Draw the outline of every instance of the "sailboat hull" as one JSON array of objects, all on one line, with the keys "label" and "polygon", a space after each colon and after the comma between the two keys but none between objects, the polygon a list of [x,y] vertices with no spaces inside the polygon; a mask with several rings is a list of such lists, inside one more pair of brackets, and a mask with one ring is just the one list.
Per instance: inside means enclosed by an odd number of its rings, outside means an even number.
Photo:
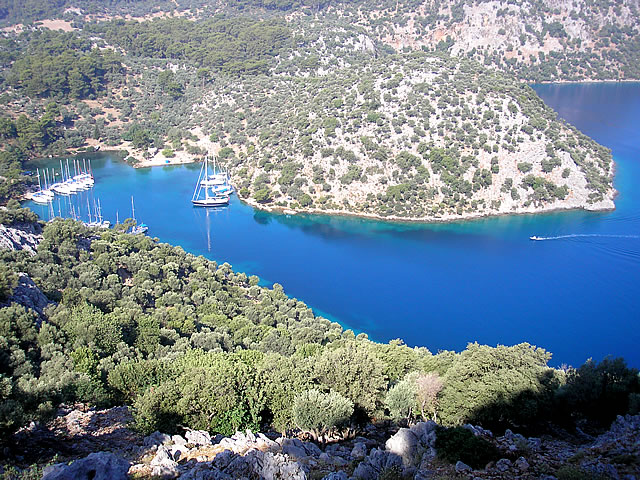
[{"label": "sailboat hull", "polygon": [[206,207],[225,206],[229,204],[229,197],[228,196],[224,197],[213,197],[202,199],[197,199],[191,200],[194,206]]},{"label": "sailboat hull", "polygon": [[208,170],[209,157],[206,157],[201,168],[192,199],[192,205],[200,207],[221,207],[229,204],[229,196],[233,193],[233,188],[228,182],[228,177],[226,173],[216,173],[215,161],[214,160],[213,174],[209,175]]}]

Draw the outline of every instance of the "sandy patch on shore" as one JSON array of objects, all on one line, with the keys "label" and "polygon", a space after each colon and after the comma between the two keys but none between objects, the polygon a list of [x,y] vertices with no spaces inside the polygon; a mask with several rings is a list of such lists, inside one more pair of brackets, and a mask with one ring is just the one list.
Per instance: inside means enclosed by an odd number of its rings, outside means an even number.
[{"label": "sandy patch on shore", "polygon": [[55,19],[53,20],[42,20],[37,22],[38,25],[51,30],[60,30],[65,32],[69,32],[75,30],[76,30],[71,24],[70,22],[60,19]]},{"label": "sandy patch on shore", "polygon": [[150,158],[147,159],[143,158],[139,159],[137,156],[131,155],[139,160],[134,166],[136,168],[141,168],[157,166],[162,166],[184,164],[197,162],[196,156],[190,154],[185,151],[176,151],[174,157],[168,158],[163,155],[160,151]]}]

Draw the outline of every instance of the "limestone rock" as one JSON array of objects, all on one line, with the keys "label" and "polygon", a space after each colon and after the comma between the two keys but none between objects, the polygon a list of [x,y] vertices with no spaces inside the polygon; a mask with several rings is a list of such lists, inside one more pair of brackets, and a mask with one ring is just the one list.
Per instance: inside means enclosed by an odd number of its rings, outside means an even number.
[{"label": "limestone rock", "polygon": [[521,456],[515,461],[515,465],[519,470],[523,472],[528,470],[530,466],[528,462],[525,458]]},{"label": "limestone rock", "polygon": [[472,468],[468,465],[461,461],[457,461],[455,465],[455,469],[457,473],[464,473],[472,471]]},{"label": "limestone rock", "polygon": [[143,445],[146,446],[157,446],[162,445],[168,442],[172,438],[168,435],[157,431],[144,438]]},{"label": "limestone rock", "polygon": [[350,449],[345,445],[338,443],[333,444],[329,445],[324,449],[326,453],[332,456],[339,456],[345,458],[350,458],[351,453],[352,449]]},{"label": "limestone rock", "polygon": [[206,463],[198,463],[195,467],[191,469],[187,472],[180,476],[180,480],[234,480],[230,475],[225,473],[214,467]]},{"label": "limestone rock", "polygon": [[278,444],[261,433],[256,434],[256,447],[260,450],[272,450],[278,448]]},{"label": "limestone rock", "polygon": [[324,476],[322,480],[347,480],[348,478],[345,472],[341,471],[337,471],[339,472],[333,472],[325,476]]},{"label": "limestone rock", "polygon": [[425,451],[430,451],[435,444],[435,432],[436,424],[432,421],[421,422],[409,428],[401,428],[397,433],[387,440],[385,446],[386,450],[400,456],[403,460],[403,464],[407,467],[414,466],[420,462]]},{"label": "limestone rock", "polygon": [[223,470],[230,464],[234,457],[234,454],[229,450],[225,450],[217,455],[216,455],[213,461],[216,467]]},{"label": "limestone rock", "polygon": [[532,452],[537,452],[541,449],[542,443],[540,439],[535,437],[532,437],[527,440],[527,445],[528,449]]},{"label": "limestone rock", "polygon": [[211,437],[209,433],[203,430],[188,430],[185,435],[187,442],[192,444],[199,445],[211,445]]},{"label": "limestone rock", "polygon": [[42,320],[44,314],[44,310],[48,305],[52,303],[40,290],[29,276],[25,273],[18,273],[18,283],[7,303],[15,302],[27,308],[36,311]]},{"label": "limestone rock", "polygon": [[163,445],[158,448],[156,455],[151,461],[151,466],[173,467],[177,466],[177,462],[174,459],[174,455],[170,447]]},{"label": "limestone rock", "polygon": [[496,462],[496,467],[499,471],[504,472],[510,469],[512,465],[512,464],[511,460],[504,458],[502,458]]},{"label": "limestone rock", "polygon": [[294,438],[285,438],[281,440],[282,452],[291,456],[297,459],[302,459],[311,456],[319,457],[322,452],[316,444],[309,442],[302,442],[301,440]]},{"label": "limestone rock", "polygon": [[7,226],[3,224],[0,224],[0,248],[4,248],[16,251],[23,250],[32,255],[36,255],[38,246],[43,236],[39,234],[39,227],[34,225],[20,225]]},{"label": "limestone rock", "polygon": [[211,442],[212,444],[216,444],[235,453],[243,453],[250,449],[257,449],[265,451],[273,451],[280,450],[280,445],[262,434],[253,435],[248,429],[246,433],[241,432],[237,432],[231,437],[226,437],[216,436]]},{"label": "limestone rock", "polygon": [[411,427],[411,431],[419,438],[422,443],[426,445],[433,446],[435,441],[436,429],[437,425],[434,421],[430,420],[426,422],[421,422]]},{"label": "limestone rock", "polygon": [[401,428],[396,434],[389,438],[385,444],[386,450],[401,457],[405,465],[411,465],[415,463],[419,444],[419,439],[409,428]]},{"label": "limestone rock", "polygon": [[42,480],[126,480],[130,464],[124,459],[112,453],[106,452],[95,452],[82,459],[77,460],[70,465],[58,464],[44,469]]},{"label": "limestone rock", "polygon": [[581,466],[584,470],[591,473],[596,477],[602,477],[614,480],[618,480],[621,478],[615,466],[610,464],[599,462],[601,461],[595,461],[591,462],[582,463]]},{"label": "limestone rock", "polygon": [[355,459],[360,460],[362,459],[366,456],[367,452],[367,447],[365,443],[357,442],[354,446],[351,452],[351,456]]},{"label": "limestone rock", "polygon": [[470,431],[476,436],[483,436],[481,435],[492,437],[493,433],[489,430],[483,428],[479,426],[475,426],[470,424],[464,424],[463,427],[464,428]]},{"label": "limestone rock", "polygon": [[152,477],[160,479],[170,479],[177,478],[180,474],[176,464],[172,466],[166,465],[159,465],[153,466],[152,471]]},{"label": "limestone rock", "polygon": [[435,459],[437,455],[437,452],[434,447],[428,447],[424,454],[423,454],[421,462],[424,463],[429,463]]},{"label": "limestone rock", "polygon": [[395,467],[396,468],[402,469],[403,465],[402,457],[389,451],[385,451],[374,448],[366,458],[356,468],[354,472],[353,477],[357,479],[368,479],[377,478],[381,471],[390,469]]},{"label": "limestone rock", "polygon": [[306,480],[307,476],[305,472],[299,464],[291,461],[284,455],[279,453],[265,452],[257,450],[252,450],[245,458],[248,462],[253,473],[266,480]]},{"label": "limestone rock", "polygon": [[174,445],[186,445],[187,441],[185,438],[179,435],[174,435],[171,437],[171,441],[172,441]]},{"label": "limestone rock", "polygon": [[303,447],[301,441],[297,439],[288,439],[288,438],[283,441],[282,446],[282,452],[296,459],[302,459],[307,457],[307,453]]}]

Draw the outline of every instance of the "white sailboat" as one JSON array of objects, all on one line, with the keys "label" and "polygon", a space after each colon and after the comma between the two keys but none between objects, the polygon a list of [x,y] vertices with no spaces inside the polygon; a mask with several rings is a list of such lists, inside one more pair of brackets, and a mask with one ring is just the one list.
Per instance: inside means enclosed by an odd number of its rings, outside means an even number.
[{"label": "white sailboat", "polygon": [[37,171],[37,175],[39,188],[37,192],[29,193],[28,197],[34,202],[41,205],[47,205],[51,200],[53,198],[43,192],[39,168]]},{"label": "white sailboat", "polygon": [[[130,233],[135,234],[143,234],[147,232],[149,227],[145,225],[147,224],[142,223],[141,224],[133,226],[130,232]],[[132,218],[135,222],[135,212],[134,201],[133,196],[131,197],[132,203]]]},{"label": "white sailboat", "polygon": [[42,175],[43,181],[43,185],[41,185],[40,180],[40,172],[38,168],[38,178],[40,190],[40,193],[44,196],[50,198],[48,199],[52,199],[56,196],[55,195],[50,189],[48,185],[47,177],[47,173],[44,169]]},{"label": "white sailboat", "polygon": [[212,176],[208,172],[208,156],[203,163],[193,195],[192,202],[194,206],[212,207],[229,205],[229,197],[232,192],[231,186],[228,183],[228,178],[226,174],[221,173],[217,173],[215,167]]},{"label": "white sailboat", "polygon": [[97,202],[96,212],[98,221],[100,228],[110,228],[111,224],[109,220],[104,220],[102,215],[100,199],[98,199]]}]

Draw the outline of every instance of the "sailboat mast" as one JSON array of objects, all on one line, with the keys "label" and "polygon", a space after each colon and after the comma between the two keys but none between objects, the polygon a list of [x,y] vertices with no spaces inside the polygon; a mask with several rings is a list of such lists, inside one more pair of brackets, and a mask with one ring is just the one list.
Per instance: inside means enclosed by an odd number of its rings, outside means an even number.
[{"label": "sailboat mast", "polygon": [[[207,183],[209,178],[208,173],[208,157],[206,157],[205,160],[205,174],[204,178]],[[207,184],[206,182],[204,186],[205,190],[205,200],[208,200],[209,198],[208,182]]]},{"label": "sailboat mast", "polygon": [[[194,189],[194,193],[192,197],[192,201],[196,200],[199,196],[200,191],[201,187],[202,175],[205,165],[203,164],[200,171],[197,183]],[[206,163],[206,158],[205,161]]]}]

